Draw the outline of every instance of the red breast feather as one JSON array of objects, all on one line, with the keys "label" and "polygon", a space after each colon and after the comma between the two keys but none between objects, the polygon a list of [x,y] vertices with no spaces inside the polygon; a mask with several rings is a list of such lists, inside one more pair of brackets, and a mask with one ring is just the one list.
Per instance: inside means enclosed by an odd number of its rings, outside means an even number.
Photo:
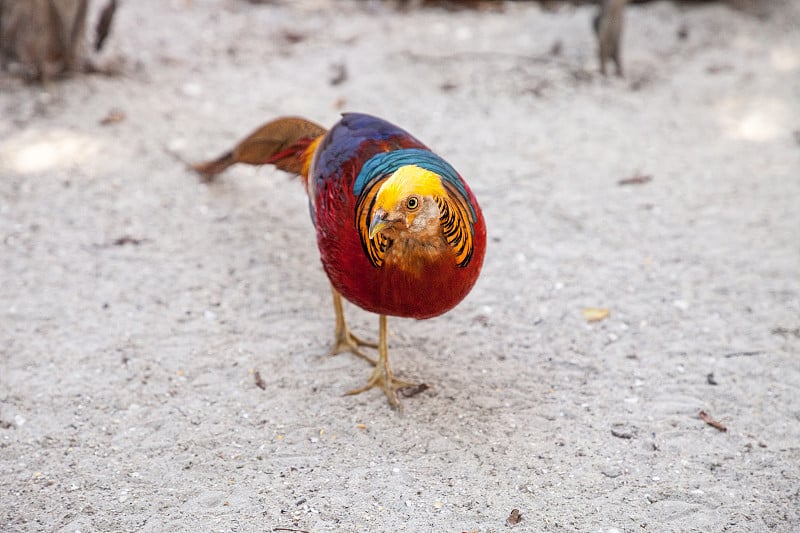
[{"label": "red breast feather", "polygon": [[347,114],[322,139],[314,155],[309,174],[309,194],[322,264],[333,286],[348,300],[368,311],[380,314],[422,319],[437,316],[453,308],[468,294],[476,281],[483,263],[486,240],[485,221],[473,193],[459,175],[452,170],[449,178],[454,189],[460,190],[474,215],[471,224],[472,254],[467,263],[459,267],[454,254],[449,252],[412,259],[413,268],[395,261],[387,261],[377,266],[368,257],[358,224],[359,197],[368,193],[368,180],[380,180],[387,168],[375,168],[372,176],[365,176],[364,169],[376,155],[397,151],[398,157],[409,157],[443,163],[448,169],[453,170],[419,141],[403,130],[381,119],[362,114]]}]

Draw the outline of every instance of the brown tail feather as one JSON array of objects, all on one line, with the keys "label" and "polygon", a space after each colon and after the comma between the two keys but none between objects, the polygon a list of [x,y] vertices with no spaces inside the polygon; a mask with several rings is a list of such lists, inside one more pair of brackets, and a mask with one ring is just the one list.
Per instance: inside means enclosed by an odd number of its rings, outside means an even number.
[{"label": "brown tail feather", "polygon": [[232,150],[222,155],[216,159],[191,165],[191,168],[197,172],[205,182],[210,182],[214,180],[217,175],[221,173],[230,166],[235,163],[234,154]]},{"label": "brown tail feather", "polygon": [[244,163],[252,165],[272,164],[282,170],[296,174],[302,175],[307,165],[307,161],[310,156],[308,149],[312,142],[326,132],[324,128],[310,121],[296,117],[286,117],[273,120],[263,125],[242,140],[230,151],[213,160],[192,165],[193,169],[206,181],[213,181],[217,175],[235,163]]}]

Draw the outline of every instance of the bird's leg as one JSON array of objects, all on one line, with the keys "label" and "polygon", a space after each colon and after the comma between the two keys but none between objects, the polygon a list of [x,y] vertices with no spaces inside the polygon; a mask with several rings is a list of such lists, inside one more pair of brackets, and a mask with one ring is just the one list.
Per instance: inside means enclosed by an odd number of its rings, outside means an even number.
[{"label": "bird's leg", "polygon": [[334,307],[336,317],[334,346],[329,354],[334,355],[345,352],[350,352],[366,360],[375,366],[378,362],[364,353],[358,348],[362,346],[377,348],[378,346],[376,343],[363,340],[351,333],[346,323],[341,296],[335,288],[331,287]]},{"label": "bird's leg", "polygon": [[366,385],[363,387],[349,391],[345,394],[350,395],[359,394],[378,386],[383,391],[392,407],[401,409],[402,407],[397,394],[397,390],[407,387],[414,387],[416,384],[397,379],[392,374],[389,363],[388,354],[387,327],[386,315],[379,315],[379,343],[378,348],[379,354],[379,358],[373,372]]}]

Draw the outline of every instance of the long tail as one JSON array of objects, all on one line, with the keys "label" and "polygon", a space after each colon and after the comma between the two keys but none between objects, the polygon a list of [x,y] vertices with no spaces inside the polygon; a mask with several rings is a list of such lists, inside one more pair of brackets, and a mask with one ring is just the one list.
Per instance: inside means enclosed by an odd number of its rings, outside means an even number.
[{"label": "long tail", "polygon": [[190,166],[207,182],[211,182],[222,172],[234,163],[244,163],[252,165],[272,164],[279,169],[299,175],[306,183],[311,159],[318,143],[326,130],[313,122],[297,117],[282,117],[264,124],[242,140],[231,150],[212,160]]}]

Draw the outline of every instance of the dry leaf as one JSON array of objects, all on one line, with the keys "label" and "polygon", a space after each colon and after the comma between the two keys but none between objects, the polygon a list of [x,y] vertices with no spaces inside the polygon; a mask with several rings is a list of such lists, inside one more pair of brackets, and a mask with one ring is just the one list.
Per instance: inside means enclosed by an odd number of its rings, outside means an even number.
[{"label": "dry leaf", "polygon": [[420,383],[420,384],[404,387],[398,389],[398,393],[405,398],[410,398],[425,391],[430,387],[424,383]]},{"label": "dry leaf", "polygon": [[121,122],[125,120],[126,116],[124,112],[118,109],[111,109],[106,116],[99,123],[104,126],[113,124]]},{"label": "dry leaf", "polygon": [[610,313],[610,310],[606,308],[596,308],[588,307],[583,309],[583,315],[585,319],[589,322],[595,322],[600,321],[608,317]]},{"label": "dry leaf", "polygon": [[522,520],[522,516],[519,509],[514,508],[511,512],[509,516],[506,520],[506,524],[510,526],[516,525]]}]

